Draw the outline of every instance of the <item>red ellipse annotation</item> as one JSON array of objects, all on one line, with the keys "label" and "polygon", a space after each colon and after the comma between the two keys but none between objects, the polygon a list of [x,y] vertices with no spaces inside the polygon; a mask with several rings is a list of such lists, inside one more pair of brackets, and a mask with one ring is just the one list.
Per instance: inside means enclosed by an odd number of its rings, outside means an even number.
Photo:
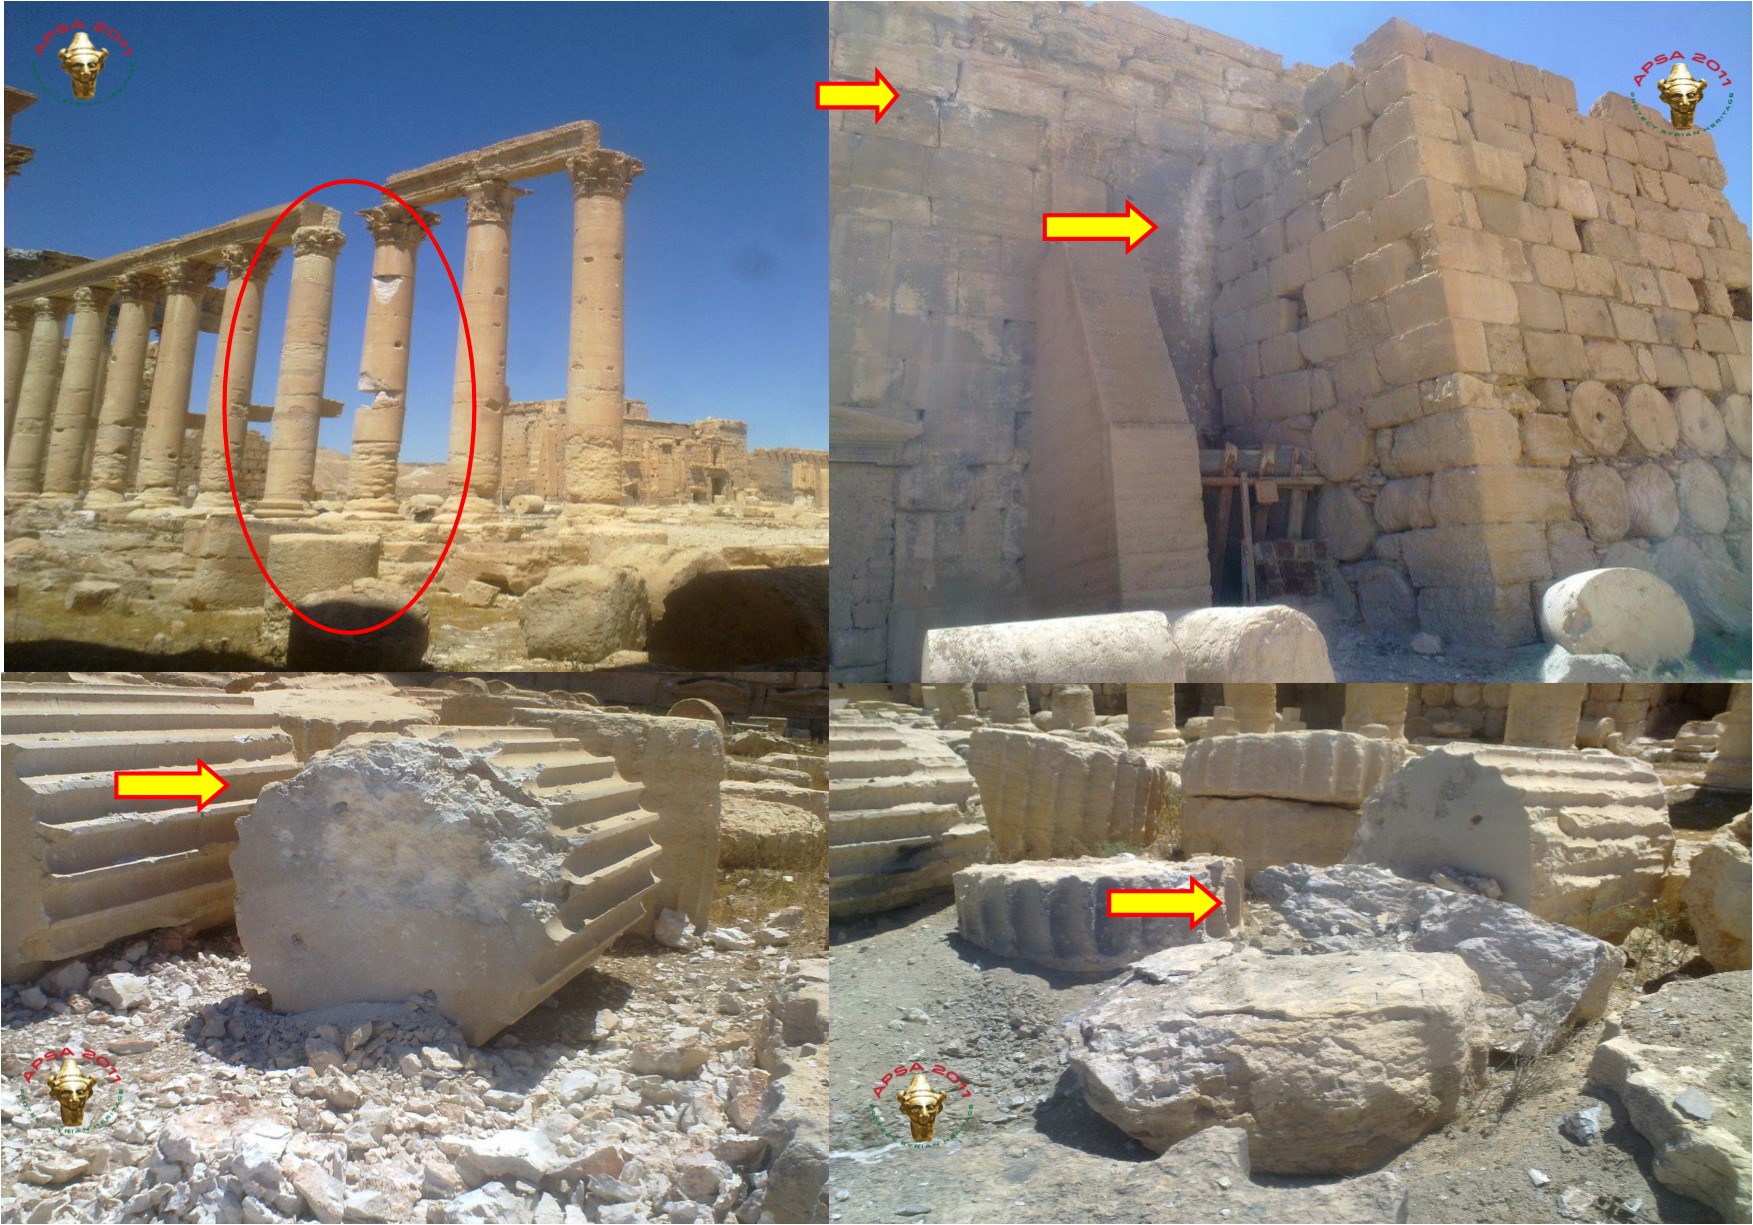
[{"label": "red ellipse annotation", "polygon": [[[315,628],[341,636],[365,635],[383,629],[409,611],[427,591],[444,563],[453,544],[466,503],[475,449],[478,402],[475,362],[469,323],[457,279],[439,243],[416,209],[386,187],[366,180],[348,178],[328,181],[306,191],[283,210],[260,241],[242,280],[244,288],[271,236],[288,215],[313,194],[338,185],[361,185],[385,195],[407,210],[431,242],[449,278],[457,303],[469,364],[471,407],[468,460],[451,530],[430,574],[403,607],[380,623],[357,629],[343,629],[323,624],[297,608],[273,580],[251,537],[241,504],[233,468],[229,423],[230,413],[222,409],[222,428],[227,476],[238,521],[253,560],[274,593],[293,614]],[[243,296],[240,288],[227,330],[223,356],[221,406],[229,405],[229,370],[238,312]]]}]

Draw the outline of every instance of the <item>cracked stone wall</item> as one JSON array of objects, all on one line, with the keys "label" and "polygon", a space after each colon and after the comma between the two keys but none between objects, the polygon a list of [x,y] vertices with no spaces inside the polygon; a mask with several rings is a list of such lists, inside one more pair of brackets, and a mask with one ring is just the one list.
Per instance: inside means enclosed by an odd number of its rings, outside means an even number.
[{"label": "cracked stone wall", "polygon": [[837,677],[852,681],[911,677],[926,628],[1028,614],[1023,580],[1037,315],[1035,282],[1044,253],[1040,215],[1045,211],[1120,211],[1131,198],[1160,228],[1128,258],[1138,263],[1193,426],[1211,429],[1219,422],[1209,358],[1219,177],[1214,152],[1234,143],[1279,141],[1294,130],[1304,82],[1314,69],[1285,69],[1280,56],[1129,4],[930,4],[833,6],[832,76],[867,80],[878,66],[901,95],[878,125],[866,114],[831,113],[831,404],[867,412],[910,438],[886,467],[856,461],[837,432],[834,467],[847,513],[836,521],[832,627]]},{"label": "cracked stone wall", "polygon": [[1602,566],[1631,565],[1660,573],[1681,591],[1701,625],[1744,630],[1748,559],[1749,239],[1721,190],[1726,178],[1709,132],[1669,135],[1642,119],[1630,99],[1608,93],[1582,114],[1569,79],[1421,31],[1396,18],[1307,86],[1301,125],[1290,140],[1227,150],[1213,336],[1224,429],[1232,440],[1309,446],[1331,486],[1321,494],[1315,519],[1372,627],[1404,635],[1421,628],[1472,646],[1513,646],[1538,640],[1533,608],[1552,580]]}]

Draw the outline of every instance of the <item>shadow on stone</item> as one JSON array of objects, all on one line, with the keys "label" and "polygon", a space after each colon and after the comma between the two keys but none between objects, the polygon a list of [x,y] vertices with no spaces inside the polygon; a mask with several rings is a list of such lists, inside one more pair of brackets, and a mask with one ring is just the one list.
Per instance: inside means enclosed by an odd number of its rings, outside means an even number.
[{"label": "shadow on stone", "polygon": [[729,668],[826,669],[828,653],[828,569],[827,565],[719,571],[700,575],[668,594],[662,618],[652,626],[648,646],[651,662],[668,667],[725,669]]}]

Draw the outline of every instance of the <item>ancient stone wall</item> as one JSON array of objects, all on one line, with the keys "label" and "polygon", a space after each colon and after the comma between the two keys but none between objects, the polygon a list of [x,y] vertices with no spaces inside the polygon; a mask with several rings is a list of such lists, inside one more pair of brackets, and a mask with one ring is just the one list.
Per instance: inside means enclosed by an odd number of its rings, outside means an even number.
[{"label": "ancient stone wall", "polygon": [[749,480],[765,500],[786,504],[800,500],[819,509],[828,509],[830,484],[827,452],[795,448],[762,448],[751,452],[749,459]]},{"label": "ancient stone wall", "polygon": [[1148,212],[1161,231],[1127,257],[1141,266],[1192,424],[1214,426],[1219,418],[1208,375],[1218,175],[1211,151],[1232,143],[1277,141],[1293,128],[1306,70],[1285,70],[1280,56],[1129,5],[932,4],[834,6],[832,75],[865,80],[878,65],[901,95],[879,124],[837,111],[831,120],[831,404],[872,414],[857,430],[860,445],[892,426],[888,447],[851,448],[850,420],[836,417],[835,460],[847,525],[836,533],[834,658],[847,681],[911,676],[927,627],[1014,618],[1026,611],[1022,579],[1036,330],[1035,278],[1043,256],[1042,212],[1123,210],[1126,200],[1157,202]]},{"label": "ancient stone wall", "polygon": [[[730,495],[750,484],[746,423],[708,418],[694,424],[652,421],[644,402],[626,401],[639,410],[623,417],[622,463],[624,480],[633,488],[633,501],[647,505],[709,500]],[[501,456],[503,492],[508,496],[534,493],[552,501],[562,498],[564,487],[565,400],[511,402],[505,414]]]},{"label": "ancient stone wall", "polygon": [[1664,135],[1625,98],[1609,93],[1580,115],[1571,81],[1393,21],[1307,87],[1298,131],[1288,141],[1234,147],[1225,154],[1213,329],[1222,426],[1232,441],[1307,445],[1327,480],[1316,521],[1373,627],[1403,633],[1422,627],[1455,642],[1505,647],[1537,640],[1533,604],[1551,580],[1607,564],[1652,568],[1677,585],[1702,623],[1724,622],[1722,593],[1747,589],[1748,233],[1721,191],[1726,178],[1709,132]]}]

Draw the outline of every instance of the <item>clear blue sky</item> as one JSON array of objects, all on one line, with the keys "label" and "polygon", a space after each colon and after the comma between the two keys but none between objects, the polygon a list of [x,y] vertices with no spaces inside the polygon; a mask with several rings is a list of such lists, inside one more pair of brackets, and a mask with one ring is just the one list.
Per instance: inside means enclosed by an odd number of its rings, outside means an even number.
[{"label": "clear blue sky", "polygon": [[1742,220],[1753,219],[1753,144],[1749,137],[1753,100],[1753,5],[1743,2],[1705,3],[1680,2],[1630,3],[1553,2],[1383,3],[1222,2],[1148,3],[1147,7],[1281,54],[1287,66],[1299,62],[1325,67],[1350,58],[1354,47],[1385,22],[1397,16],[1421,28],[1573,79],[1582,113],[1605,92],[1625,93],[1651,109],[1659,105],[1650,79],[1638,90],[1631,81],[1641,65],[1663,51],[1702,52],[1719,58],[1734,80],[1735,106],[1713,134],[1727,174],[1726,195]]},{"label": "clear blue sky", "polygon": [[[827,77],[827,12],[825,4],[75,4],[7,3],[4,10],[5,82],[43,96],[13,122],[13,139],[38,151],[5,192],[5,243],[100,257],[177,236],[262,208],[282,206],[318,182],[347,176],[372,180],[522,134],[581,119],[599,122],[604,143],[645,161],[628,201],[627,390],[661,419],[735,418],[748,421],[751,446],[827,447],[827,127],[813,107],[813,81]],[[509,381],[514,399],[562,398],[567,357],[571,196],[564,173],[526,182],[513,227]],[[429,249],[420,254],[405,460],[444,458],[458,313],[442,267]],[[348,411],[323,425],[322,446],[349,447],[354,409],[368,399],[356,390],[372,245],[358,210],[379,202],[370,190],[351,186],[316,197],[343,212],[348,242],[339,263],[327,392]],[[73,17],[116,27],[135,47],[132,77],[102,106],[73,107],[57,62],[33,71],[33,48],[44,31]],[[255,401],[272,402],[290,257],[271,281]],[[465,223],[453,201],[435,232],[460,281]],[[203,407],[217,338],[202,337],[194,402]],[[125,62],[112,53],[104,78]]]}]

